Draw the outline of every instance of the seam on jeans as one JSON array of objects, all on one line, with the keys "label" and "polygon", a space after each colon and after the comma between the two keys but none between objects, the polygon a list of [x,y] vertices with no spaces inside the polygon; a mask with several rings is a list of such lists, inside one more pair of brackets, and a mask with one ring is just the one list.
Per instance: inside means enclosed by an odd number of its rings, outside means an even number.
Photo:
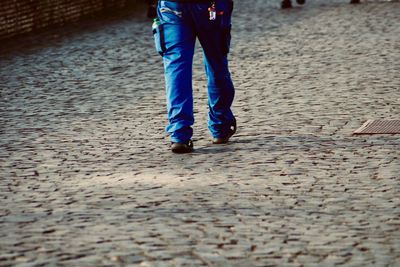
[{"label": "seam on jeans", "polygon": [[163,13],[169,13],[167,12],[173,13],[177,16],[181,18],[182,16],[182,12],[171,9],[167,7],[162,7],[161,9],[160,7],[160,12]]},{"label": "seam on jeans", "polygon": [[164,31],[164,27],[160,27],[159,30],[160,40],[160,44],[162,52],[163,54],[166,50],[165,37]]}]

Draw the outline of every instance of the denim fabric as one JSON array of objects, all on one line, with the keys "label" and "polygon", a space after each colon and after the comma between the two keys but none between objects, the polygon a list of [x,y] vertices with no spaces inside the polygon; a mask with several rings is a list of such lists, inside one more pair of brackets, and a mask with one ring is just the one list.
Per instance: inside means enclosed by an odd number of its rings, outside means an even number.
[{"label": "denim fabric", "polygon": [[209,9],[211,3],[188,3],[164,1],[159,1],[157,11],[160,22],[159,29],[155,34],[155,41],[158,52],[163,56],[163,60],[165,72],[166,92],[168,115],[168,124],[165,130],[170,134],[171,142],[185,142],[191,139],[193,133],[192,126],[194,122],[193,107],[192,78],[192,65],[196,39],[197,37],[203,49],[205,69],[208,80],[208,101],[209,107],[208,126],[213,137],[224,137],[228,135],[235,119],[231,107],[234,97],[234,88],[228,66],[228,56],[230,44],[231,17],[233,6],[233,0],[218,0],[216,6],[217,16],[216,20],[209,20]]}]

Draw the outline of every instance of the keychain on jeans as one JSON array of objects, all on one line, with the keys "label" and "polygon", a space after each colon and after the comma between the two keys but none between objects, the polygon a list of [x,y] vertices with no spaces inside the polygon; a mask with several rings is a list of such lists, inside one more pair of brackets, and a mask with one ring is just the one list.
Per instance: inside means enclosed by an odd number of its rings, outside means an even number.
[{"label": "keychain on jeans", "polygon": [[209,14],[209,20],[214,21],[212,20],[216,20],[216,13],[217,15],[216,10],[215,3],[214,1],[211,3],[211,7],[208,8]]}]

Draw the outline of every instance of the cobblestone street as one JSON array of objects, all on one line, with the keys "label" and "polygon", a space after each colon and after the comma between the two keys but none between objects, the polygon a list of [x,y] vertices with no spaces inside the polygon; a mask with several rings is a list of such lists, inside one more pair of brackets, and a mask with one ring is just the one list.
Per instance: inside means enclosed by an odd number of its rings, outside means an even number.
[{"label": "cobblestone street", "polygon": [[179,156],[170,152],[168,138],[165,133],[166,111],[162,62],[153,45],[151,21],[140,15],[90,21],[15,41],[4,42],[0,48],[0,266],[235,266],[239,267],[266,266],[400,266],[400,135],[352,135],[367,119],[400,119],[400,1],[363,1],[358,5],[350,5],[348,0],[310,0],[303,6],[287,10],[279,10],[279,1],[253,0],[236,0],[234,10],[230,65],[236,93],[233,111],[237,117],[238,131],[227,145],[213,146],[207,127],[207,96],[201,49],[197,45],[194,66],[195,121],[194,130],[195,153]]}]

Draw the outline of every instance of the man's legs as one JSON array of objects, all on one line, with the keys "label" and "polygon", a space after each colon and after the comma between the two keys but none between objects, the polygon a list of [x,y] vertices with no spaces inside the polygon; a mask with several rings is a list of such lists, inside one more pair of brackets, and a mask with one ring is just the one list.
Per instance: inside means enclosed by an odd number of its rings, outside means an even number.
[{"label": "man's legs", "polygon": [[217,2],[216,10],[217,14],[216,20],[209,20],[207,13],[201,12],[195,12],[196,28],[199,40],[204,50],[205,68],[208,79],[209,122],[208,126],[214,138],[228,138],[232,135],[234,131],[231,127],[236,126],[235,118],[231,110],[231,106],[233,102],[235,92],[228,66],[228,55],[230,43],[231,18],[233,3],[231,0],[222,0]]},{"label": "man's legs", "polygon": [[165,129],[170,135],[171,141],[175,143],[187,143],[191,139],[193,132],[191,126],[194,122],[193,111],[192,72],[192,66],[195,42],[195,37],[190,20],[186,16],[186,5],[181,3],[160,1],[157,12],[161,23],[163,39],[164,43],[163,59],[165,72],[166,92],[168,116],[169,123]]}]

